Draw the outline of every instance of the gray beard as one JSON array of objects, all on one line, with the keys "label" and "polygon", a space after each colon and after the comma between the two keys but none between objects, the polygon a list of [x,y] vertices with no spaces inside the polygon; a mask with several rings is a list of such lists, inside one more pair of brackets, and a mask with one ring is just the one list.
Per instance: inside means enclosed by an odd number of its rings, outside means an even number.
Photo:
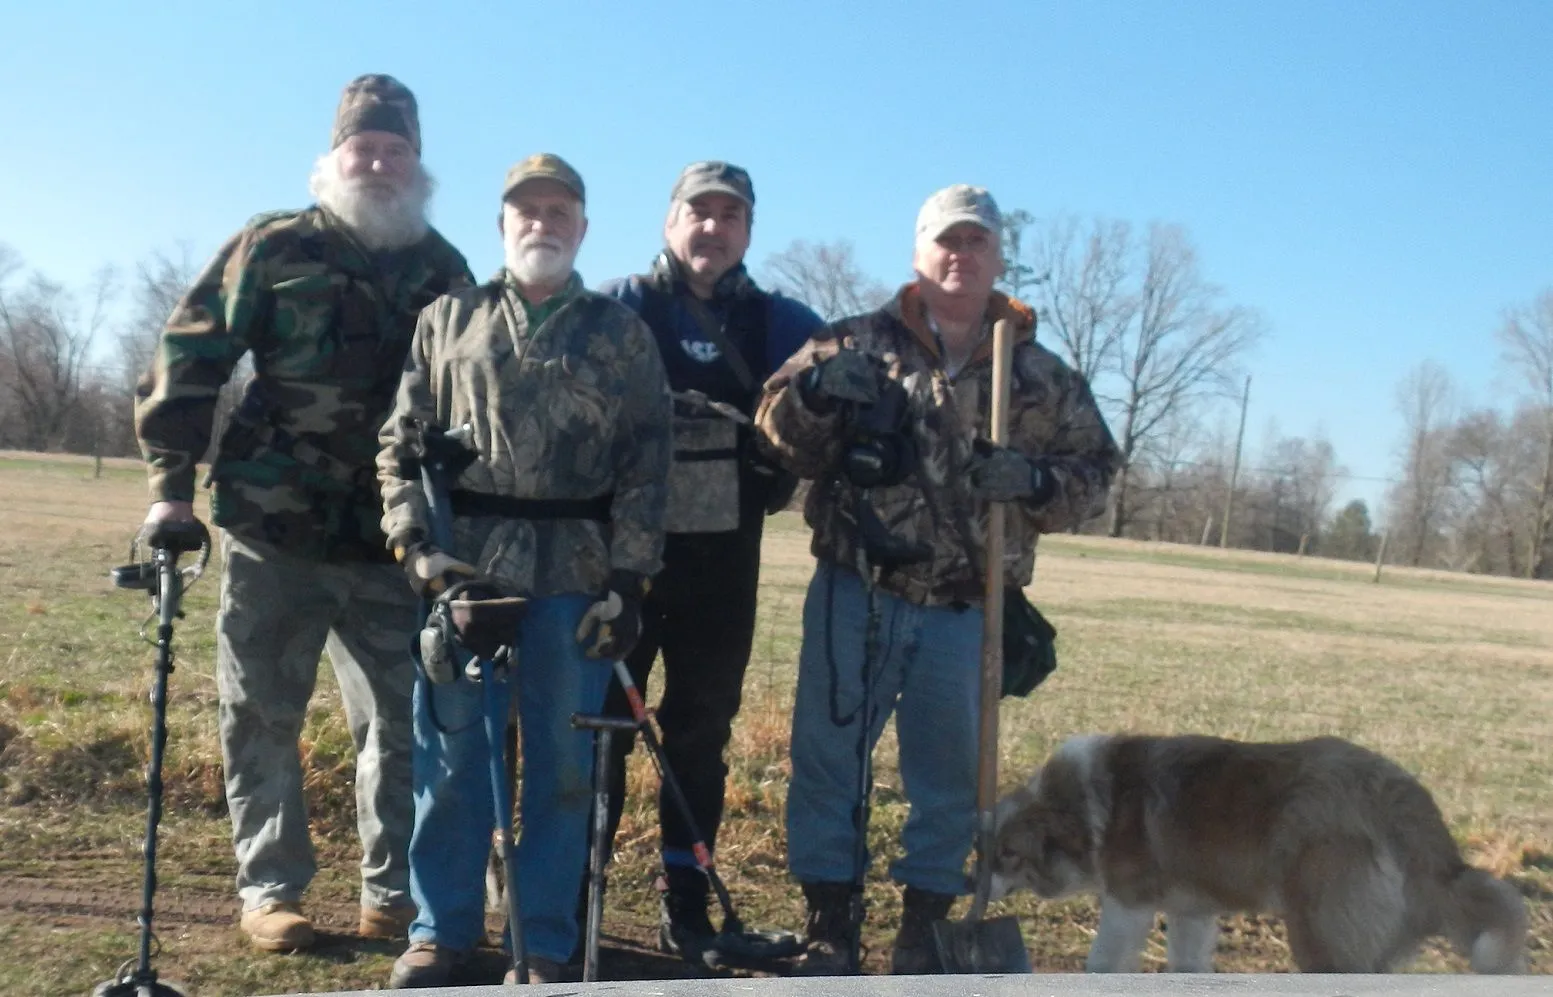
[{"label": "gray beard", "polygon": [[424,239],[429,229],[426,215],[435,182],[423,166],[418,165],[410,183],[404,190],[388,195],[369,189],[363,183],[347,181],[340,177],[331,155],[326,155],[318,160],[309,181],[309,189],[319,205],[339,219],[357,240],[370,251],[395,250],[413,245]]}]

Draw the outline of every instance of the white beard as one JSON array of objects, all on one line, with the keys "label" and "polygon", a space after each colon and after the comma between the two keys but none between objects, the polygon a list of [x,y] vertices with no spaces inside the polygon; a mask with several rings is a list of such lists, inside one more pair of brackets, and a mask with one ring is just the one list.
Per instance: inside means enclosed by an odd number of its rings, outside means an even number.
[{"label": "white beard", "polygon": [[360,180],[346,180],[340,176],[334,156],[331,152],[317,161],[309,181],[309,190],[321,206],[337,217],[368,250],[374,251],[398,249],[414,245],[423,239],[428,231],[427,208],[435,187],[435,181],[422,165],[417,162],[413,175],[404,189],[389,194]]},{"label": "white beard", "polygon": [[521,285],[545,285],[559,281],[571,273],[575,261],[577,246],[568,250],[552,240],[536,241],[515,244],[507,239],[504,243],[504,259],[506,268]]}]

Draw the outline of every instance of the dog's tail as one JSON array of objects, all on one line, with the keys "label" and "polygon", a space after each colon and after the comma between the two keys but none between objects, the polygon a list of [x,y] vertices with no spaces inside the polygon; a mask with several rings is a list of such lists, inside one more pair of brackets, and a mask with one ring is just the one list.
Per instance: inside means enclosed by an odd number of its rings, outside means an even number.
[{"label": "dog's tail", "polygon": [[1499,974],[1524,972],[1524,961],[1527,944],[1528,923],[1524,901],[1512,885],[1478,868],[1463,865],[1451,878],[1447,886],[1447,922],[1449,935],[1469,958],[1472,969],[1477,973]]}]

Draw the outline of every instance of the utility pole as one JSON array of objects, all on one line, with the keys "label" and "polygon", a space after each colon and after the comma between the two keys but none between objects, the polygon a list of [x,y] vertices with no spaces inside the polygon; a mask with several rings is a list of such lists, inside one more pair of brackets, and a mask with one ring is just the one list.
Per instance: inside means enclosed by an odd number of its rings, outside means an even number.
[{"label": "utility pole", "polygon": [[1234,497],[1241,458],[1251,378],[1247,375],[1243,394],[1237,440],[1229,485],[1225,501],[1225,508],[1221,526],[1219,547],[1226,548],[1231,525]]}]

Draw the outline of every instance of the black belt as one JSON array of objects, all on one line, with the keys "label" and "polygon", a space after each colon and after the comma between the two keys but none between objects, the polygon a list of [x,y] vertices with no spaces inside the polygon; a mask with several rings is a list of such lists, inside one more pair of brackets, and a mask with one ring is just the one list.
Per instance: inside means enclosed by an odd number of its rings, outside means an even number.
[{"label": "black belt", "polygon": [[677,450],[673,454],[673,460],[680,462],[697,462],[736,459],[741,456],[740,451],[735,448],[694,451]]},{"label": "black belt", "polygon": [[585,499],[543,498],[524,498],[454,489],[449,495],[454,516],[491,516],[514,519],[538,520],[559,519],[589,520],[604,523],[610,522],[614,494],[610,493]]}]

